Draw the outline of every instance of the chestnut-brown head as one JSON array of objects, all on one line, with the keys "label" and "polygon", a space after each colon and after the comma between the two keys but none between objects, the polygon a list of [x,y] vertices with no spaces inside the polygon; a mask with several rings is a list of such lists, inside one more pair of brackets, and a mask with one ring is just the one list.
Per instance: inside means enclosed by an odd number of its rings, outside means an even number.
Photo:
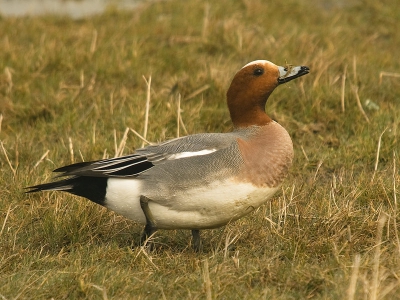
[{"label": "chestnut-brown head", "polygon": [[308,73],[310,68],[304,66],[287,68],[278,66],[266,60],[256,60],[246,65],[236,73],[228,90],[227,95],[228,106],[233,124],[235,128],[252,126],[253,125],[263,126],[271,122],[271,118],[265,113],[265,105],[269,96],[278,85],[284,83]]}]

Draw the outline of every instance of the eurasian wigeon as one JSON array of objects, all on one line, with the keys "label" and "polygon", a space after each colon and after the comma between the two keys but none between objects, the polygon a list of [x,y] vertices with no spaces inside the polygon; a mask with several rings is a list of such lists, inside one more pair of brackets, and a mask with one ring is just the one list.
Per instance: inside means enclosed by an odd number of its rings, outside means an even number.
[{"label": "eurasian wigeon", "polygon": [[157,145],[153,145],[136,150],[133,154],[121,157],[96,161],[76,163],[53,170],[68,178],[63,180],[30,187],[30,192],[50,190],[68,192],[88,199],[137,222],[145,225],[142,243],[158,229],[192,229],[193,245],[197,251],[201,246],[199,230],[219,227],[242,217],[264,204],[278,190],[292,163],[293,155],[293,145],[288,132],[265,113],[265,106],[268,98],[277,86],[309,73],[309,68],[305,66],[287,67],[278,66],[266,60],[257,60],[247,64],[236,73],[227,92],[227,103],[233,125],[233,131],[228,133],[209,133],[195,134],[170,140]]}]

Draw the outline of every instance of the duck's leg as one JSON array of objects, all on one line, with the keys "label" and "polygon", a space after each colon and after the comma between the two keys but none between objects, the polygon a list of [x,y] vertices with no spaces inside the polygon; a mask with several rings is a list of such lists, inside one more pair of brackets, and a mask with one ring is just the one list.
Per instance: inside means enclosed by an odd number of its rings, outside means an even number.
[{"label": "duck's leg", "polygon": [[198,230],[192,230],[192,234],[193,248],[196,252],[201,252],[202,248],[202,244],[200,235],[200,231]]},{"label": "duck's leg", "polygon": [[156,223],[152,214],[149,208],[148,203],[150,199],[143,195],[141,195],[140,198],[140,205],[143,212],[146,218],[146,223],[141,239],[141,244],[144,244],[149,237],[157,230],[156,225]]}]

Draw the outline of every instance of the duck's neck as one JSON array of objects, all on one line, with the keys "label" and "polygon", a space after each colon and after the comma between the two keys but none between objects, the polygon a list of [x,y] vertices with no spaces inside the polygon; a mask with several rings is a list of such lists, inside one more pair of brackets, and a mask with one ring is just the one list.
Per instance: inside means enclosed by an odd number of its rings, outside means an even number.
[{"label": "duck's neck", "polygon": [[235,98],[228,98],[228,105],[230,113],[231,119],[235,128],[239,128],[252,126],[263,126],[268,124],[273,120],[265,113],[265,105],[269,95],[263,99],[254,99],[244,102],[235,101]]}]

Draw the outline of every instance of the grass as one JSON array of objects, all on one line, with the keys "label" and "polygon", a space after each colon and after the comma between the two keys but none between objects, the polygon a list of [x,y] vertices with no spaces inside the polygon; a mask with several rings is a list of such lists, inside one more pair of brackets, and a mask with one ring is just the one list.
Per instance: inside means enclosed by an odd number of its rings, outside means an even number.
[{"label": "grass", "polygon": [[[134,12],[121,12],[111,8],[103,15],[80,20],[50,16],[0,19],[0,114],[0,295],[2,299],[261,299],[400,299],[400,258],[398,193],[399,173],[400,79],[394,76],[380,76],[381,72],[398,73],[400,68],[398,54],[400,35],[397,24],[400,11],[396,0],[335,2],[305,1],[215,1],[209,4],[195,0],[185,3],[173,0],[143,3]],[[157,251],[148,253],[138,246],[142,227],[86,200],[60,193],[23,194],[23,188],[50,180],[54,168],[70,163],[129,153],[142,145],[142,140],[129,130],[123,138],[126,128],[131,128],[143,135],[148,83],[151,76],[147,139],[156,142],[177,136],[178,102],[180,98],[181,118],[180,135],[187,133],[229,131],[231,127],[224,95],[235,72],[246,63],[256,59],[267,59],[279,64],[307,65],[312,70],[310,74],[278,88],[267,103],[267,112],[290,132],[294,143],[295,158],[293,167],[279,194],[269,203],[248,216],[223,228],[203,232],[204,252],[196,255],[189,247],[190,231],[161,231],[156,234]],[[379,107],[365,105],[367,98]]]}]

